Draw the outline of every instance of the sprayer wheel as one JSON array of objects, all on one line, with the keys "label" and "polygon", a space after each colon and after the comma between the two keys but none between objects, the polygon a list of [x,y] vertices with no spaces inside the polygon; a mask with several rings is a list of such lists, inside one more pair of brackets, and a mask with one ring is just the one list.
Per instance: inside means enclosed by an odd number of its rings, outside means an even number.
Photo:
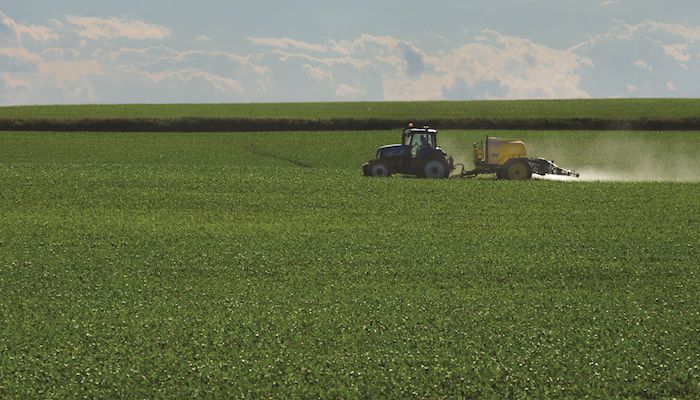
[{"label": "sprayer wheel", "polygon": [[514,161],[507,165],[505,171],[505,177],[510,180],[525,180],[530,179],[532,175],[532,171],[530,166],[527,162],[520,160]]}]

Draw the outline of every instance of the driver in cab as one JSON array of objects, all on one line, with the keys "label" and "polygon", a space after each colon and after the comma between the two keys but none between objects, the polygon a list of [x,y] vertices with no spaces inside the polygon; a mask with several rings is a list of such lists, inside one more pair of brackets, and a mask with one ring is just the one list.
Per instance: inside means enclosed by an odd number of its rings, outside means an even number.
[{"label": "driver in cab", "polygon": [[431,148],[430,143],[429,145],[428,138],[424,135],[423,134],[420,138],[420,144],[417,150],[420,152]]}]

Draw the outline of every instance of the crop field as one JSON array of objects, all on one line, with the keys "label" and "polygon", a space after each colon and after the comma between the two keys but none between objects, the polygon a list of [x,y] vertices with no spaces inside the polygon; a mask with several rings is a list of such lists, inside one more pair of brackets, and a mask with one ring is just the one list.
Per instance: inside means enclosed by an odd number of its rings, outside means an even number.
[{"label": "crop field", "polygon": [[461,119],[479,118],[496,120],[521,119],[549,119],[594,118],[613,120],[656,119],[674,120],[700,117],[700,99],[586,99],[580,100],[536,100],[387,102],[287,103],[252,104],[214,104],[126,105],[77,105],[0,107],[0,119],[66,119],[71,120],[87,118],[155,118],[161,119],[194,118],[304,119],[309,120],[382,118],[403,120],[408,114],[418,120]]},{"label": "crop field", "polygon": [[[524,138],[533,156],[543,156],[582,173],[581,181],[503,181],[487,178],[434,180],[362,177],[359,167],[381,145],[397,142],[400,131],[244,133],[0,133],[0,398],[100,398],[419,397],[696,398],[700,397],[700,132],[498,132],[499,136]],[[461,161],[468,162],[468,150],[485,132],[449,131],[439,133],[438,142]]]}]

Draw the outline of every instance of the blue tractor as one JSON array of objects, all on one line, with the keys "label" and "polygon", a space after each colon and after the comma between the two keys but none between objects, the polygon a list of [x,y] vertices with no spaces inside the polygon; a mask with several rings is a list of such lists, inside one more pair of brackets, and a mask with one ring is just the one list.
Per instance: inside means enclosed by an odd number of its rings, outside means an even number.
[{"label": "blue tractor", "polygon": [[422,128],[414,128],[409,124],[409,128],[402,130],[402,140],[401,144],[388,145],[380,147],[376,153],[376,158],[365,163],[362,168],[365,176],[382,177],[387,177],[395,173],[428,178],[447,178],[454,167],[453,159],[437,145],[437,131],[426,126]]}]

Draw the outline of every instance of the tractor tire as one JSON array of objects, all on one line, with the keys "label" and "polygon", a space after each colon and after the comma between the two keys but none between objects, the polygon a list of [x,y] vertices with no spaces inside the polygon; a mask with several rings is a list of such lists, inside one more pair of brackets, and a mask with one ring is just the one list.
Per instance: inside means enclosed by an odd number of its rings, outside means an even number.
[{"label": "tractor tire", "polygon": [[531,178],[532,174],[532,170],[528,162],[521,160],[510,162],[510,163],[506,165],[504,173],[506,179],[511,180],[527,180]]},{"label": "tractor tire", "polygon": [[377,177],[387,177],[391,176],[392,172],[389,166],[386,162],[377,160],[369,164],[369,170],[370,176]]},{"label": "tractor tire", "polygon": [[450,172],[448,164],[443,160],[437,159],[433,159],[427,161],[422,168],[422,176],[426,178],[438,179],[442,178],[446,178]]}]

